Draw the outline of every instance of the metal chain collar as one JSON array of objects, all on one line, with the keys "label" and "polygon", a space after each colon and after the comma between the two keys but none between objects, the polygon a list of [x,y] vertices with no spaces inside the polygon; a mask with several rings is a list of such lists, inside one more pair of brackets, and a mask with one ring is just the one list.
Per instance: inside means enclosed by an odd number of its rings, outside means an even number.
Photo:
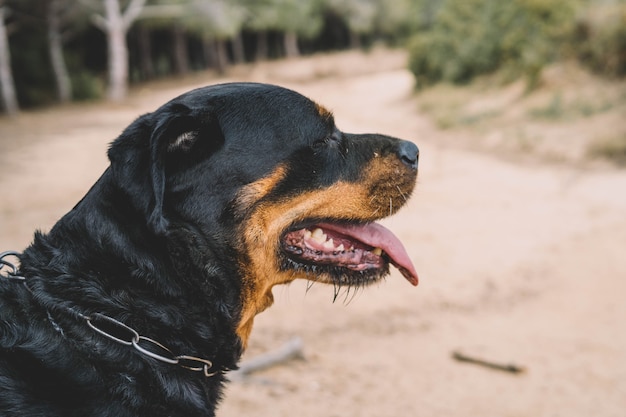
[{"label": "metal chain collar", "polygon": [[8,251],[0,253],[0,274],[3,268],[7,267],[11,270],[5,275],[0,275],[7,279],[21,282],[25,282],[25,277],[18,275],[18,269],[14,264],[10,262],[5,259],[7,257],[18,257],[19,253],[12,251]]},{"label": "metal chain collar", "polygon": [[[128,346],[132,346],[138,353],[164,363],[176,365],[192,371],[201,372],[207,377],[215,376],[219,371],[210,371],[214,364],[209,360],[187,355],[176,355],[169,349],[160,343],[150,338],[140,335],[136,330],[117,320],[100,313],[95,313],[90,316],[83,315],[72,310],[72,313],[76,314],[86,321],[87,326],[101,335],[117,343]],[[12,251],[0,252],[0,277],[25,284],[26,278],[20,275],[17,266],[5,258],[10,257],[18,257],[19,253]],[[4,276],[2,271],[6,267],[10,269]]]}]

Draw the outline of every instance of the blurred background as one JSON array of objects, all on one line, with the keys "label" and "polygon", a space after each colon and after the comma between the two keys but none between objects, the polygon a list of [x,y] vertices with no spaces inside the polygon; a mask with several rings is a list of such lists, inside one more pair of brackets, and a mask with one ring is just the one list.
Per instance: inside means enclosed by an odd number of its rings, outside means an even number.
[{"label": "blurred background", "polygon": [[[107,167],[106,147],[132,120],[191,88],[229,81],[265,81],[297,90],[333,111],[339,128],[349,132],[379,132],[415,141],[421,149],[419,182],[411,200],[397,215],[383,221],[404,243],[420,275],[420,287],[412,289],[395,270],[384,284],[340,295],[335,302],[332,288],[298,282],[275,290],[276,305],[258,316],[244,361],[275,350],[294,337],[302,341],[304,360],[289,361],[229,384],[219,416],[373,416],[626,417],[626,73],[626,0],[0,0],[0,193],[0,250],[20,250],[30,243],[35,229],[48,230],[60,216],[69,211]],[[457,353],[524,371],[515,373],[457,361]]]},{"label": "blurred background", "polygon": [[499,71],[503,83],[524,76],[530,89],[536,87],[546,66],[554,62],[572,60],[600,76],[610,78],[622,77],[626,72],[626,3],[621,0],[521,0],[506,2],[494,0],[98,0],[1,0],[0,5],[0,55],[1,81],[5,112],[15,112],[18,106],[29,108],[59,101],[93,99],[107,95],[113,99],[122,99],[127,84],[136,84],[154,79],[182,75],[211,68],[223,74],[233,64],[249,63],[326,51],[368,48],[381,44],[408,49],[410,55],[409,66],[420,89],[440,82],[467,83],[481,75]]},{"label": "blurred background", "polygon": [[[523,79],[524,96],[545,86],[544,98],[522,110],[533,120],[571,120],[613,110],[625,102],[623,89],[611,87],[610,81],[622,80],[626,71],[626,2],[622,0],[520,0],[503,2],[495,0],[101,0],[0,0],[0,84],[2,110],[12,116],[21,110],[75,101],[106,99],[121,102],[130,88],[152,81],[184,77],[209,70],[223,76],[237,66],[335,51],[356,50],[368,51],[383,46],[406,51],[406,65],[414,77],[415,90],[423,92],[442,85],[468,85],[480,81],[505,87]],[[479,124],[503,117],[501,105],[462,109],[463,93],[443,95],[438,91],[422,98],[421,109],[429,112],[441,128]],[[626,151],[626,133],[623,124],[617,130],[585,132],[585,139],[576,140],[568,155],[586,153],[624,163]],[[556,158],[563,157],[555,144],[534,143],[533,137],[541,133],[516,131],[514,145],[538,148]],[[499,142],[495,134],[490,141]]]}]

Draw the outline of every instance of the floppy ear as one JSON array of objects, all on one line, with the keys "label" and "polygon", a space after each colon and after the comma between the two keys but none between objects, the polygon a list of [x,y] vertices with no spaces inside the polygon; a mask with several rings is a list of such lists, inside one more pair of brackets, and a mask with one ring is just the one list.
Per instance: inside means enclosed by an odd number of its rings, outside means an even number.
[{"label": "floppy ear", "polygon": [[[133,204],[145,217],[148,227],[156,234],[164,234],[169,224],[163,212],[166,178],[166,166],[170,157],[179,157],[185,153],[190,153],[209,125],[215,126],[218,123],[207,114],[197,115],[188,107],[178,102],[165,106],[153,113],[142,116],[129,126],[111,146],[108,153],[116,183],[129,198]],[[209,133],[216,134],[214,126]],[[202,138],[211,142],[214,138]]]},{"label": "floppy ear", "polygon": [[196,139],[198,135],[191,133],[198,130],[198,124],[196,119],[190,116],[190,110],[185,106],[179,105],[174,109],[165,117],[157,119],[157,123],[152,132],[150,139],[150,172],[152,181],[153,201],[152,209],[148,218],[148,223],[156,234],[162,234],[167,230],[168,222],[163,213],[163,202],[165,190],[165,160],[167,152],[180,136],[190,136]]}]

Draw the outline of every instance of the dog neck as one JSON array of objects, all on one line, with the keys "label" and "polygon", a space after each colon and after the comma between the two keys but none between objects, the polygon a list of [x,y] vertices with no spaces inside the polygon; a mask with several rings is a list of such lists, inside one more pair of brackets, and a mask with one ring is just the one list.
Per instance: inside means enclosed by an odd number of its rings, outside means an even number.
[{"label": "dog neck", "polygon": [[164,236],[154,236],[141,222],[141,216],[126,205],[123,196],[107,183],[106,174],[75,208],[60,220],[48,234],[37,234],[33,243],[21,256],[21,271],[27,278],[35,301],[54,312],[63,314],[56,306],[68,306],[86,316],[96,313],[101,313],[134,328],[144,336],[156,339],[155,334],[166,335],[158,339],[159,343],[185,350],[177,353],[195,355],[209,358],[222,368],[234,368],[242,352],[241,344],[236,329],[239,318],[239,285],[232,277],[233,271],[226,271],[211,265],[203,254],[204,240],[196,231],[181,224],[173,224],[171,232]]},{"label": "dog neck", "polygon": [[[244,291],[242,304],[244,307],[241,314],[241,319],[236,332],[242,342],[244,350],[247,348],[248,342],[253,326],[255,316],[268,308],[274,303],[274,299],[271,287],[264,291],[263,295],[259,297],[252,294],[247,294],[251,291]],[[249,297],[249,301],[245,299]]]}]

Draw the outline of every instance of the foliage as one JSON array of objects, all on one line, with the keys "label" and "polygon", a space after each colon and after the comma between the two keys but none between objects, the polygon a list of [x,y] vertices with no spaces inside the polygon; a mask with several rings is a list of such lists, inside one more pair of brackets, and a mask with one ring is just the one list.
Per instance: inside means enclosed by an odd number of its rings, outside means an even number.
[{"label": "foliage", "polygon": [[72,84],[73,98],[77,101],[83,101],[99,99],[105,95],[105,87],[102,79],[87,71],[74,72],[71,79]]},{"label": "foliage", "polygon": [[240,5],[235,2],[229,2],[226,0],[213,0],[209,2],[196,0],[194,1],[188,1],[182,16],[183,22],[188,29],[201,34],[216,38],[230,38],[235,36],[241,30],[245,17],[245,9]]},{"label": "foliage", "polygon": [[[151,66],[157,76],[167,76],[176,71],[180,56],[186,56],[193,68],[201,70],[211,63],[204,56],[206,39],[218,39],[228,47],[228,53],[249,59],[260,56],[261,45],[270,50],[272,56],[282,56],[288,51],[278,43],[289,36],[296,37],[306,52],[339,48],[368,46],[381,41],[403,46],[409,38],[410,67],[420,88],[439,82],[465,83],[482,74],[497,71],[508,80],[525,75],[531,88],[536,84],[545,65],[559,58],[574,57],[597,73],[613,77],[626,76],[626,0],[202,0],[148,0],[140,17],[141,30],[130,31],[127,38],[131,50],[130,69],[134,82],[142,81],[142,69]],[[12,69],[19,101],[25,108],[55,101],[55,85],[46,30],[50,0],[0,0],[7,8]],[[63,51],[78,99],[99,96],[107,70],[107,47],[105,37],[94,39],[93,17],[103,13],[103,0],[54,0],[62,7],[59,15],[63,40]],[[121,6],[127,7],[132,0],[119,0]]]},{"label": "foliage", "polygon": [[591,3],[584,11],[578,23],[573,41],[579,60],[597,73],[613,77],[626,76],[626,0],[618,3],[613,2],[602,4]]},{"label": "foliage", "polygon": [[614,98],[604,97],[600,94],[596,93],[594,97],[582,97],[566,100],[561,91],[556,91],[548,103],[542,106],[531,108],[528,113],[531,118],[535,119],[564,121],[565,120],[573,120],[584,117],[588,117],[607,112],[623,104],[624,99],[621,97]]},{"label": "foliage", "polygon": [[345,19],[348,27],[352,32],[361,34],[369,32],[372,30],[376,16],[379,1],[375,0],[327,0],[327,6],[334,12]]},{"label": "foliage", "polygon": [[604,158],[618,165],[626,166],[626,134],[605,139],[599,141],[590,147],[589,152],[590,156]]},{"label": "foliage", "polygon": [[544,66],[559,56],[559,44],[572,32],[575,13],[575,3],[571,0],[447,0],[436,14],[432,25],[414,35],[409,47],[410,53],[410,69],[414,73],[418,89],[441,81],[456,83],[467,83],[479,75],[503,69],[511,73],[512,77],[524,75],[532,88]]},{"label": "foliage", "polygon": [[[376,0],[376,9],[373,27],[369,28],[367,32],[374,32],[389,40],[396,41],[401,41],[411,35],[415,30],[420,19],[426,17],[423,13],[427,11],[427,8],[418,8],[418,0],[397,0],[393,1],[383,0]],[[427,1],[434,2],[432,0]]]},{"label": "foliage", "polygon": [[247,28],[257,31],[268,31],[273,30],[277,31],[292,32],[303,38],[312,38],[318,34],[322,26],[321,2],[318,0],[243,0],[248,12],[248,18],[246,24]]},{"label": "foliage", "polygon": [[325,10],[340,18],[344,22],[351,35],[371,41],[381,40],[393,44],[399,44],[411,34],[421,18],[423,11],[416,6],[423,1],[434,2],[439,0],[325,0]]}]

